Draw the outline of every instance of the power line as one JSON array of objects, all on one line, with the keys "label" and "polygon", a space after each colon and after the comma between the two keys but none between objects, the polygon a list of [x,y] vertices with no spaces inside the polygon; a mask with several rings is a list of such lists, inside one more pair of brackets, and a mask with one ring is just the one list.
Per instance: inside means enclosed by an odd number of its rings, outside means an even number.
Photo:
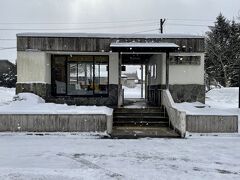
[{"label": "power line", "polygon": [[94,29],[92,30],[100,29],[121,28],[129,28],[138,27],[145,26],[143,27],[150,26],[155,26],[158,24],[156,23],[145,23],[143,24],[135,24],[124,26],[120,25],[122,26],[108,26],[96,27],[92,27],[76,28],[0,28],[1,31],[15,31],[24,30],[22,31],[29,30],[34,30],[32,31],[38,30],[42,30],[40,31],[47,30],[51,30],[49,31],[54,30],[90,30]]},{"label": "power line", "polygon": [[[84,24],[115,24],[120,23],[143,22],[155,22],[159,20],[157,19],[131,19],[133,20],[129,20],[111,21],[98,21],[80,22],[0,22],[0,26],[1,24],[10,25],[19,24],[28,25],[26,24],[32,25],[36,25],[40,24],[40,25],[44,24],[48,25],[52,24],[54,25],[61,24],[65,25],[67,24],[71,25]],[[208,19],[195,19],[177,18],[166,18],[167,20],[174,21],[191,21],[208,22],[213,22],[216,20]]]},{"label": "power line", "polygon": [[129,20],[113,21],[99,21],[83,22],[0,22],[0,24],[10,25],[13,24],[24,24],[22,25],[31,24],[29,25],[36,24],[34,25],[42,24],[40,25],[44,24],[48,25],[52,24],[56,25],[58,24],[62,24],[66,25],[67,24],[71,25],[72,23],[72,25],[83,24],[111,24],[122,23],[139,22],[153,22],[158,20],[154,19],[137,19],[135,20]]},{"label": "power line", "polygon": [[213,25],[209,25],[197,24],[187,24],[173,23],[167,23],[167,25],[174,26],[193,26],[204,27],[208,27]]},{"label": "power line", "polygon": [[150,32],[155,31],[160,29],[152,29],[150,30],[149,30],[140,31],[136,32],[130,34],[134,34],[146,32]]},{"label": "power line", "polygon": [[3,50],[16,49],[16,47],[6,47],[4,48],[0,48],[0,51]]},{"label": "power line", "polygon": [[205,22],[213,22],[216,20],[204,19],[184,19],[178,18],[174,19],[170,18],[167,18],[167,20],[174,21],[192,21]]}]

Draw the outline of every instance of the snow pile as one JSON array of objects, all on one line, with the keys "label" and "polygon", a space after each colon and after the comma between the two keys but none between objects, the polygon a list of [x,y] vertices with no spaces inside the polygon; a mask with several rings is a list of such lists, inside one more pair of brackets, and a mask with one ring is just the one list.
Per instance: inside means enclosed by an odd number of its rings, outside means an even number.
[{"label": "snow pile", "polygon": [[186,102],[182,102],[184,103],[176,103],[175,105],[177,109],[181,111],[185,111],[188,115],[238,115],[238,112],[234,112],[230,111],[227,109],[221,109],[212,107],[207,105],[208,104],[203,104],[199,102],[190,103]]},{"label": "snow pile", "polygon": [[45,100],[38,96],[32,93],[19,93],[19,94],[13,97],[13,101],[22,101],[21,104],[22,102],[27,103],[34,104],[45,103]]},{"label": "snow pile", "polygon": [[30,93],[21,93],[16,96],[14,96],[13,100],[10,104],[0,106],[0,114],[101,114],[112,115],[113,109],[103,106],[74,106],[76,105],[70,106],[63,104],[45,103],[45,101],[40,97],[34,94]]},{"label": "snow pile", "polygon": [[176,106],[179,110],[184,111],[188,114],[209,115],[240,115],[240,110],[236,107],[238,107],[238,88],[223,88],[219,89],[213,89],[206,94],[206,104],[203,104],[199,102],[189,103],[186,102],[182,103],[175,103]]},{"label": "snow pile", "polygon": [[221,88],[219,89],[213,89],[206,94],[206,104],[210,105],[211,107],[220,108],[224,108],[222,109],[229,108],[238,108],[238,100],[239,88]]},{"label": "snow pile", "polygon": [[7,104],[11,102],[13,97],[15,94],[15,88],[10,88],[0,87],[0,106],[4,104]]}]

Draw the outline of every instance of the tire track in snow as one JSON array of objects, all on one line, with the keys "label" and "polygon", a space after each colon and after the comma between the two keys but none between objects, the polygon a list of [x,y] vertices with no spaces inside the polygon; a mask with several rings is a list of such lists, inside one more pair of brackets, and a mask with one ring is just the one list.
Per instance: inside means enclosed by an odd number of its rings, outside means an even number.
[{"label": "tire track in snow", "polygon": [[79,163],[80,163],[85,166],[92,169],[99,169],[104,171],[106,175],[112,178],[116,178],[117,180],[124,179],[122,174],[116,173],[110,170],[104,168],[96,164],[81,157],[81,154],[75,154],[71,155],[64,153],[59,153],[56,155],[60,156],[65,157],[78,162]]}]

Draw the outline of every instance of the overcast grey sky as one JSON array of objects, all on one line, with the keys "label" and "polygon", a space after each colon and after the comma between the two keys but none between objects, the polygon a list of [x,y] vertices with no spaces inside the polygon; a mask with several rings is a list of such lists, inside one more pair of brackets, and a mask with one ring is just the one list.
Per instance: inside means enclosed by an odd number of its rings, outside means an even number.
[{"label": "overcast grey sky", "polygon": [[233,19],[240,15],[240,0],[0,0],[0,59],[9,59],[14,62],[16,58],[16,49],[6,50],[1,50],[1,48],[16,47],[16,40],[15,42],[16,33],[23,32],[89,32],[112,33],[159,33],[159,19],[163,17],[167,19],[164,29],[164,33],[183,33],[203,35],[208,30],[208,26],[213,24],[216,17],[221,11],[228,19]]}]

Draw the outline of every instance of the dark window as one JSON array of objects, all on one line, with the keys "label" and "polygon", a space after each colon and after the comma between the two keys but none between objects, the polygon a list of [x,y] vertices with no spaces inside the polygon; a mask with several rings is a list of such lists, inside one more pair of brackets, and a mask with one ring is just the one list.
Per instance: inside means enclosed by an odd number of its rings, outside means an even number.
[{"label": "dark window", "polygon": [[186,65],[191,65],[189,64],[196,65],[200,65],[201,57],[202,56],[170,56],[170,64],[175,65],[181,64]]},{"label": "dark window", "polygon": [[66,94],[66,63],[66,57],[62,56],[55,56],[52,65],[52,78],[53,90],[55,94]]},{"label": "dark window", "polygon": [[[53,76],[54,82],[56,87],[55,92],[56,95],[90,96],[99,96],[108,95],[108,83],[109,85],[108,78],[109,80],[108,73],[108,56],[66,56],[61,58],[66,62],[63,62],[64,66],[59,67],[64,74],[64,80],[62,84],[65,84],[65,91],[61,93],[59,90],[60,86],[55,77],[57,76],[56,72],[53,72]],[[59,64],[55,62],[59,60],[59,59],[56,55],[53,59],[53,66]],[[67,83],[67,88],[66,86]]]},{"label": "dark window", "polygon": [[95,64],[94,83],[95,87],[94,88],[95,91],[93,92],[96,94],[102,95],[100,94],[107,94],[108,90],[108,58],[107,60],[106,56],[95,56]]}]

